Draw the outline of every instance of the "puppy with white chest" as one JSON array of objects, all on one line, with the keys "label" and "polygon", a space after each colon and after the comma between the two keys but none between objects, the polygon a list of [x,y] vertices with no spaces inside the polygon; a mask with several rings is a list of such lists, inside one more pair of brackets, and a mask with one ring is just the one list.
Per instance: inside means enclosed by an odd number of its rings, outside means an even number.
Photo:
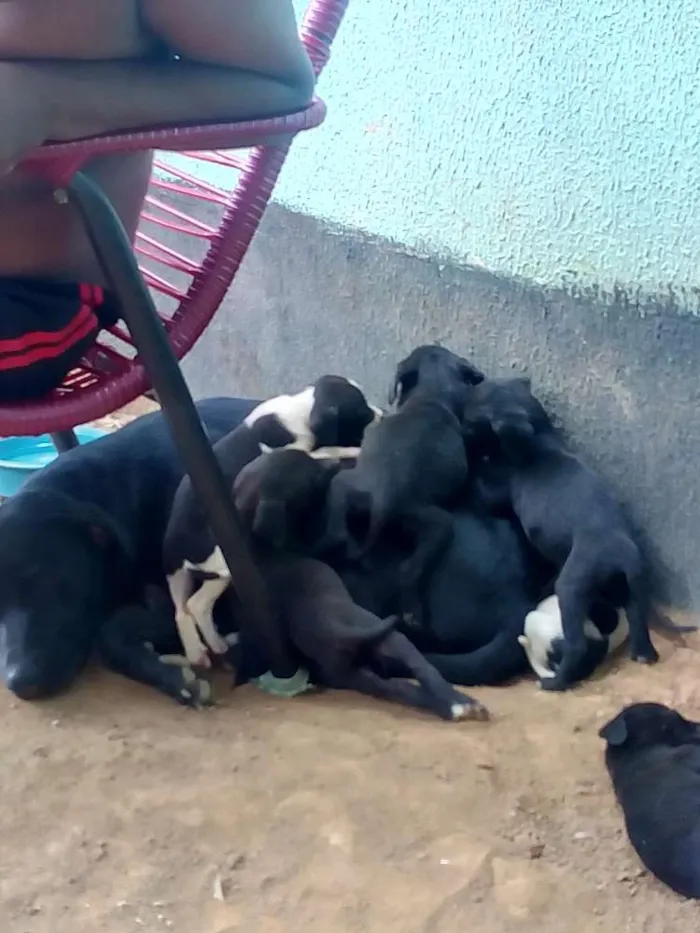
[{"label": "puppy with white chest", "polygon": [[[366,427],[381,418],[381,411],[368,403],[361,389],[354,383],[340,376],[326,375],[296,395],[284,395],[263,402],[247,417],[241,426],[219,441],[213,449],[227,482],[232,486],[241,469],[265,451],[281,448],[305,450],[318,460],[357,455]],[[164,542],[163,561],[171,597],[175,607],[176,621],[185,654],[190,664],[209,667],[208,647],[214,654],[223,655],[229,648],[217,633],[212,620],[213,605],[230,584],[230,574],[189,480],[186,476],[176,494]],[[195,590],[198,580],[202,584]]]}]

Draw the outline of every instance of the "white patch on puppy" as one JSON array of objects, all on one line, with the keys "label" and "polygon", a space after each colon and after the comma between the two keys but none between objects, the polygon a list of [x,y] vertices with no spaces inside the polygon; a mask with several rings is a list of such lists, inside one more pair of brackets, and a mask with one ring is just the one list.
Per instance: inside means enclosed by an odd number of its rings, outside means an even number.
[{"label": "white patch on puppy", "polygon": [[[556,672],[552,667],[551,658],[563,644],[564,638],[559,601],[556,594],[548,597],[526,616],[523,635],[518,637],[518,641],[524,649],[531,667],[540,679],[552,678],[556,676]],[[584,624],[584,634],[590,642],[607,642],[606,657],[616,650],[626,641],[629,634],[629,627],[625,612],[621,609],[618,613],[618,625],[609,636],[604,636],[591,620],[587,619]]]}]

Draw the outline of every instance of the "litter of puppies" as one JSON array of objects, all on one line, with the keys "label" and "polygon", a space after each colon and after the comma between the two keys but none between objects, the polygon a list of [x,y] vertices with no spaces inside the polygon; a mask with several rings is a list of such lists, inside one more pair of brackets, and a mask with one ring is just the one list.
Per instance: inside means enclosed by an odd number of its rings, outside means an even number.
[{"label": "litter of puppies", "polygon": [[[504,684],[532,668],[545,691],[567,690],[591,675],[626,642],[631,660],[652,665],[659,659],[649,631],[657,627],[678,635],[695,629],[675,625],[653,606],[648,563],[621,506],[602,478],[569,449],[527,379],[491,379],[466,359],[443,347],[418,347],[397,365],[388,413],[371,403],[356,382],[329,374],[298,392],[265,400],[217,399],[198,405],[270,596],[276,624],[317,688],[350,690],[419,709],[451,722],[488,720],[489,710],[457,687]],[[109,436],[62,456],[0,508],[0,677],[23,700],[50,695],[68,687],[94,652],[114,670],[194,709],[214,701],[207,670],[216,658],[233,667],[237,684],[262,675],[268,668],[264,645],[239,621],[232,600],[220,598],[234,583],[158,413],[142,418]],[[607,744],[606,761],[633,846],[649,870],[681,895],[700,898],[700,833],[680,801],[692,808],[699,727],[668,709],[641,703],[623,711],[600,731]]]}]

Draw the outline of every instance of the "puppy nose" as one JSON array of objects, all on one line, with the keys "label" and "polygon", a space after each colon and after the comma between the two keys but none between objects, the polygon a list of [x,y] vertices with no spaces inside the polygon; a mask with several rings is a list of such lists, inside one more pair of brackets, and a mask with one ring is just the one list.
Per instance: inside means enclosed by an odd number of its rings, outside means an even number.
[{"label": "puppy nose", "polygon": [[4,673],[4,680],[7,687],[14,695],[23,700],[34,700],[49,695],[52,691],[48,689],[39,669],[32,664],[24,663],[10,666]]}]

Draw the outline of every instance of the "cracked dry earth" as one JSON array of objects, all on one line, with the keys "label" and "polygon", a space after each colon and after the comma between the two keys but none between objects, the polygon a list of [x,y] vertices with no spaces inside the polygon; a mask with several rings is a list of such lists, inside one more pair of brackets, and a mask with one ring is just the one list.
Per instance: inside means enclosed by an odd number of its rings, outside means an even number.
[{"label": "cracked dry earth", "polygon": [[652,670],[621,660],[596,680],[567,695],[542,694],[531,679],[506,688],[472,691],[494,714],[491,723],[449,724],[350,694],[325,694],[288,701],[270,699],[249,686],[232,693],[225,677],[217,682],[218,707],[200,712],[185,711],[153,692],[97,669],[90,670],[66,697],[38,705],[22,704],[0,691],[0,832],[0,930],[4,933],[127,933],[140,930],[180,933],[448,933],[470,929],[483,933],[662,933],[700,928],[700,906],[675,896],[642,871],[626,840],[603,765],[599,726],[625,703],[648,698],[677,706],[690,717],[700,718],[700,637],[691,637],[684,649],[658,639],[663,661]]}]

